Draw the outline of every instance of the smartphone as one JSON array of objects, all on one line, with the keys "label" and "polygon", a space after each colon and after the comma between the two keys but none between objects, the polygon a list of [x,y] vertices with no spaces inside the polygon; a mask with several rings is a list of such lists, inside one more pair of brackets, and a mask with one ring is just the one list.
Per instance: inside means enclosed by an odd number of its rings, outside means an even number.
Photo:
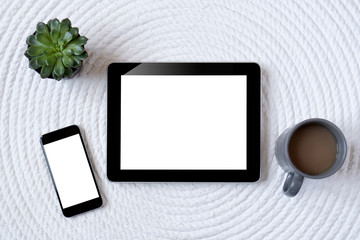
[{"label": "smartphone", "polygon": [[73,125],[43,135],[40,140],[45,157],[64,217],[69,217],[100,207],[102,204],[102,199],[94,175],[79,127],[75,125]]}]

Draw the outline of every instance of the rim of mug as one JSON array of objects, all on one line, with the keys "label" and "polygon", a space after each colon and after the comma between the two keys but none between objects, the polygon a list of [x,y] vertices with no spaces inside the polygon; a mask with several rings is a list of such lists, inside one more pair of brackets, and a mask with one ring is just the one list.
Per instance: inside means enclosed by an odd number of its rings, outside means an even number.
[{"label": "rim of mug", "polygon": [[[296,170],[297,170],[298,175],[299,173],[303,176],[308,178],[317,179],[325,178],[330,176],[337,172],[342,166],[346,158],[347,152],[347,143],[345,137],[343,133],[335,124],[328,120],[321,118],[311,118],[305,120],[298,123],[290,130],[289,135],[290,137],[287,138],[285,143],[286,145],[286,155],[289,160],[290,158],[289,164]],[[290,140],[292,137],[294,132],[298,130],[299,128],[311,123],[318,123],[322,125],[328,129],[334,136],[337,139],[337,138],[334,134],[332,129],[329,129],[328,125],[329,126],[330,126],[336,130],[344,141],[343,145],[344,151],[342,159],[341,157],[341,162],[335,161],[333,165],[327,170],[317,175],[313,175],[307,174],[303,172],[296,167],[291,160],[288,149]],[[338,162],[338,167],[334,168],[336,162]],[[339,142],[337,141],[337,147],[339,150]],[[338,154],[340,153],[337,153],[337,155],[336,159],[338,159]]]}]

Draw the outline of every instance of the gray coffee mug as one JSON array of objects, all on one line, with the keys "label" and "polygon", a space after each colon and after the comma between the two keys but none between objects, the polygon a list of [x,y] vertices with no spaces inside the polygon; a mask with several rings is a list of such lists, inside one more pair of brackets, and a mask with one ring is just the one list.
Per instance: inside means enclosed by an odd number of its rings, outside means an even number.
[{"label": "gray coffee mug", "polygon": [[[283,187],[283,191],[285,195],[292,197],[296,195],[299,191],[302,185],[304,177],[315,179],[319,179],[324,178],[330,176],[336,172],[340,169],[344,162],[346,157],[347,147],[346,140],[342,132],[336,125],[329,121],[324,119],[317,118],[313,118],[301,122],[285,130],[278,138],[276,142],[275,151],[275,155],[279,165],[288,173]],[[315,175],[310,175],[303,172],[296,168],[292,162],[289,153],[288,149],[290,140],[297,129],[308,124],[318,124],[325,127],[332,133],[336,140],[337,144],[337,154],[336,159],[333,165],[327,170],[319,174]]]}]

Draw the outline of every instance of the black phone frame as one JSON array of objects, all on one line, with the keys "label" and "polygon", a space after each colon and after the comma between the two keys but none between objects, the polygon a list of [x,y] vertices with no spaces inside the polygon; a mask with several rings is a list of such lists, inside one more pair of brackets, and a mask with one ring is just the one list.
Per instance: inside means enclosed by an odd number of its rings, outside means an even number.
[{"label": "black phone frame", "polygon": [[[50,174],[58,199],[62,212],[65,217],[69,217],[88,211],[95,209],[101,206],[103,202],[101,196],[95,177],[88,155],[80,129],[77,125],[72,125],[67,127],[59,129],[55,131],[50,132],[41,136],[40,141],[41,145],[46,161]],[[63,208],[59,194],[56,185],[55,181],[53,177],[49,162],[43,145],[63,139],[77,134],[79,134],[91,172],[93,178],[99,197],[85,202],[80,203],[76,205],[65,208]]]}]

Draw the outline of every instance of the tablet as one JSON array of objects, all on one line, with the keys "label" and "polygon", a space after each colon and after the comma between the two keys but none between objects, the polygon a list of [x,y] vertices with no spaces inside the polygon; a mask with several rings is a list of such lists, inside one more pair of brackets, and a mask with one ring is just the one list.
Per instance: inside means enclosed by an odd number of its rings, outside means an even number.
[{"label": "tablet", "polygon": [[141,182],[173,182],[253,182],[259,180],[260,170],[260,134],[261,96],[260,67],[255,63],[111,63],[108,68],[107,168],[108,179],[112,181]]}]

